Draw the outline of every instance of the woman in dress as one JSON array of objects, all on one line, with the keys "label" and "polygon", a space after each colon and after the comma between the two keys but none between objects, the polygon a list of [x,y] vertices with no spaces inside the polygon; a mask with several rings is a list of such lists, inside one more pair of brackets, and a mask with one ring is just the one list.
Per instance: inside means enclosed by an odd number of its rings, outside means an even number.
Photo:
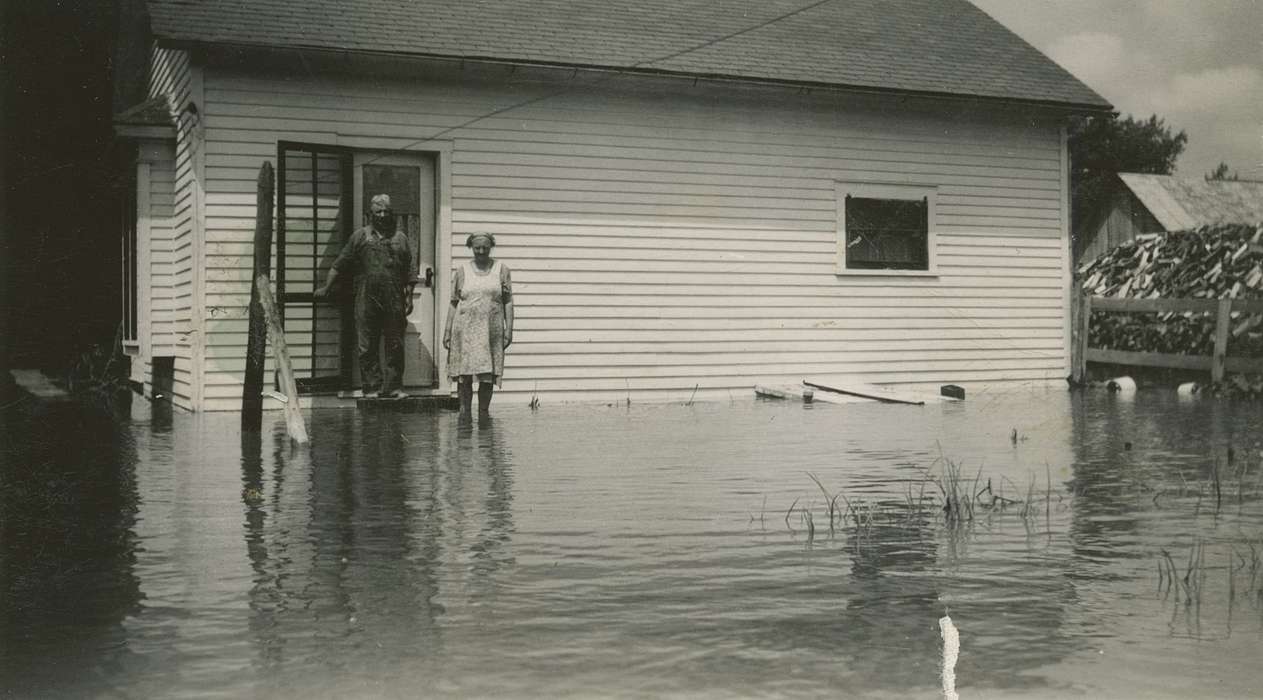
[{"label": "woman in dress", "polygon": [[470,416],[474,381],[478,380],[478,403],[480,416],[487,416],[494,387],[500,385],[503,373],[504,351],[512,342],[514,319],[510,273],[508,267],[490,256],[496,240],[491,233],[475,233],[468,236],[465,245],[473,251],[473,259],[455,267],[451,299],[452,308],[446,318],[443,345],[448,351],[448,375],[457,382],[461,415]]}]

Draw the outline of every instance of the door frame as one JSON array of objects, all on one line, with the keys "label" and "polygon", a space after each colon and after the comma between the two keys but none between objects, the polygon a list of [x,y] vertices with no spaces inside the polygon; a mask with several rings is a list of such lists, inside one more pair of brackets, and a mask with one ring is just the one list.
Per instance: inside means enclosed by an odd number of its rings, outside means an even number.
[{"label": "door frame", "polygon": [[452,234],[452,186],[451,182],[453,142],[435,140],[426,142],[427,149],[434,154],[436,169],[435,175],[438,195],[436,206],[436,255],[435,282],[436,290],[435,337],[439,339],[437,352],[438,393],[451,393],[455,391],[455,384],[449,380],[447,370],[447,353],[441,341],[447,314],[451,313]]},{"label": "door frame", "polygon": [[[352,199],[353,219],[358,227],[367,225],[366,218],[369,202],[364,187],[365,167],[372,165],[430,169],[432,183],[428,202],[433,223],[432,250],[427,254],[423,251],[413,251],[419,264],[416,272],[420,279],[418,286],[429,288],[429,310],[422,305],[418,310],[432,321],[427,328],[418,328],[418,342],[424,343],[428,332],[429,351],[434,357],[433,369],[434,375],[428,384],[407,384],[407,369],[400,379],[403,386],[411,391],[417,392],[435,389],[441,385],[438,375],[438,358],[441,339],[433,319],[439,315],[439,298],[436,290],[440,283],[440,275],[438,267],[439,243],[438,228],[438,159],[435,153],[421,150],[407,152],[369,149],[355,150],[352,158],[353,176]],[[410,357],[405,363],[405,369],[410,365],[415,366],[416,358]],[[425,284],[425,268],[430,268],[429,284]],[[423,200],[426,196],[426,192],[419,190],[417,194]],[[418,183],[423,185],[426,181],[423,176]],[[423,256],[427,261],[420,265]],[[405,349],[407,346],[407,338],[405,333]]]},{"label": "door frame", "polygon": [[[355,154],[362,152],[390,153],[400,155],[428,155],[434,158],[437,197],[435,214],[436,242],[434,289],[436,311],[433,315],[433,331],[437,346],[436,350],[438,389],[419,392],[447,394],[455,391],[455,384],[449,380],[447,369],[447,353],[440,344],[447,313],[451,311],[452,238],[453,234],[452,173],[454,141],[450,139],[405,140],[400,147],[391,148],[379,137],[354,136],[337,134],[334,143],[323,143],[282,140],[277,141],[277,189],[276,246],[278,267],[276,281],[281,316],[284,323],[284,303],[281,296],[284,285],[284,273],[281,267],[280,246],[284,244],[284,223],[280,215],[284,195],[283,150],[315,151],[339,154],[343,159],[343,193],[349,205],[342,207],[344,243],[357,227],[354,215],[356,192]],[[343,315],[341,373],[341,382],[344,389],[352,389],[354,382],[352,372],[355,341],[353,326],[344,320],[353,318],[349,302]],[[294,294],[294,301],[302,301],[311,295]]]},{"label": "door frame", "polygon": [[[383,139],[379,137],[353,136],[339,134],[337,138],[338,146],[350,152],[352,161],[355,153],[364,152],[388,153],[401,156],[418,155],[434,157],[437,198],[435,204],[436,247],[434,288],[436,309],[433,320],[433,331],[437,346],[436,351],[438,388],[430,390],[420,389],[412,393],[429,394],[449,394],[455,391],[455,384],[449,381],[447,370],[447,352],[441,345],[442,332],[450,307],[452,260],[452,168],[454,141],[450,139]],[[399,143],[397,147],[391,148],[392,143]]]}]

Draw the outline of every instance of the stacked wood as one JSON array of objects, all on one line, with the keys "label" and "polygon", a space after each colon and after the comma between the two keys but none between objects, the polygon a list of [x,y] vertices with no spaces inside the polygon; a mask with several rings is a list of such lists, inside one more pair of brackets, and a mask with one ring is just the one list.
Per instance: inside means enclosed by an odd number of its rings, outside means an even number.
[{"label": "stacked wood", "polygon": [[[1144,299],[1263,299],[1263,225],[1218,224],[1190,230],[1140,236],[1101,255],[1078,270],[1083,292],[1098,297]],[[1179,312],[1135,314],[1094,312],[1090,320],[1090,340],[1094,347],[1143,352],[1208,355],[1213,351],[1215,323],[1214,313]],[[1228,355],[1263,358],[1263,315],[1233,312]],[[1238,378],[1229,383],[1243,390],[1254,383],[1251,378]]]}]

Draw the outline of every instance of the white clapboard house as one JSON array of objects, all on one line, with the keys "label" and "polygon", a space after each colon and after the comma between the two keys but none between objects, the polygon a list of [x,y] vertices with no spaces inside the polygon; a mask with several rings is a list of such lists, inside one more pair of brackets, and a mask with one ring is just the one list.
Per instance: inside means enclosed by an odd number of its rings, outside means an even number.
[{"label": "white clapboard house", "polygon": [[243,389],[257,176],[265,160],[278,170],[272,274],[302,391],[327,397],[355,383],[345,298],[317,303],[311,293],[375,192],[388,191],[417,246],[421,285],[409,326],[407,384],[417,393],[450,393],[438,337],[449,302],[451,269],[469,257],[463,241],[471,231],[492,231],[514,276],[517,322],[502,391],[549,400],[663,400],[747,396],[754,385],[824,376],[895,385],[1014,386],[1063,380],[1069,368],[1068,291],[1071,267],[1065,125],[1076,116],[1110,109],[1107,101],[966,0],[198,0],[138,1],[123,44],[148,50],[147,98],[117,116],[117,133],[134,141],[135,218],[125,226],[125,328],[136,380],[150,387],[156,372],[167,373],[176,405],[193,410],[238,410]]}]

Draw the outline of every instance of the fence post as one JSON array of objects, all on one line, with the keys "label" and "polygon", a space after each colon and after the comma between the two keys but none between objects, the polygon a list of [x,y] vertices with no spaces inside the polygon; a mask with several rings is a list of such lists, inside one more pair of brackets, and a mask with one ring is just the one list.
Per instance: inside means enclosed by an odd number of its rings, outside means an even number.
[{"label": "fence post", "polygon": [[1226,361],[1231,315],[1232,299],[1220,299],[1218,302],[1211,373],[1212,382],[1217,383],[1224,381],[1226,371]]},{"label": "fence post", "polygon": [[261,430],[262,414],[262,397],[266,351],[267,331],[266,320],[260,306],[260,296],[258,281],[260,275],[269,276],[272,239],[274,177],[271,163],[265,161],[260,168],[257,181],[256,216],[254,235],[253,267],[251,295],[249,310],[248,342],[242,400],[241,428],[243,432],[257,432]]},{"label": "fence post", "polygon": [[1076,284],[1076,293],[1074,297],[1074,312],[1072,322],[1072,383],[1076,385],[1084,385],[1087,380],[1087,351],[1090,345],[1089,341],[1091,306],[1091,295]]}]

